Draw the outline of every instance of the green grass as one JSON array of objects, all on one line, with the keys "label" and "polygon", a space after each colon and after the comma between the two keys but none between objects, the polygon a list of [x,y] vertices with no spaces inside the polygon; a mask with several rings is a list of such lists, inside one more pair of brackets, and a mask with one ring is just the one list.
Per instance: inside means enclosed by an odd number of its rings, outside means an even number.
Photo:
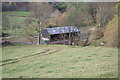
[{"label": "green grass", "polygon": [[7,47],[3,47],[3,59],[11,59],[11,58],[23,56],[28,55],[35,54],[39,52],[41,52],[47,49],[52,50],[60,50],[57,52],[45,55],[40,56],[40,55],[24,58],[18,62],[10,64],[5,65],[3,66],[2,75],[3,78],[43,78],[117,78],[118,76],[117,71],[118,73],[117,65],[118,67],[118,61],[117,63],[118,57],[118,49],[116,48],[98,47],[91,47],[93,46],[87,47],[80,47],[78,46],[72,47],[61,45],[43,45],[39,46],[17,46]]},{"label": "green grass", "polygon": [[[8,18],[9,21],[9,26],[4,29],[4,28],[2,29],[3,32],[7,34],[7,37],[9,37],[9,36],[15,36],[16,35],[16,36],[23,36],[24,35],[24,36],[29,36],[25,33],[24,29],[25,29],[26,26],[26,24],[25,24],[25,19],[27,18],[25,16],[28,16],[30,14],[30,12],[24,12],[24,11],[8,11],[8,12],[2,12],[2,14],[6,15],[7,18]],[[33,35],[35,33],[36,34],[36,31],[34,29],[33,25],[32,28],[31,27],[29,27],[29,31],[32,32]],[[12,27],[16,27],[16,33],[12,30]],[[12,14],[13,16],[11,16]],[[7,24],[7,23],[6,23]],[[3,27],[4,27],[4,26]]]},{"label": "green grass", "polygon": [[[17,33],[16,33],[19,37],[20,33],[18,33],[23,31],[22,27],[23,29],[25,25],[24,19],[25,20],[26,17],[21,17],[23,16],[27,16],[31,13],[30,12],[26,12],[22,11],[24,12],[20,11],[9,11],[7,12],[3,12],[2,14],[6,15],[9,21],[9,25],[10,23],[9,27],[8,27],[5,29],[3,29],[4,33],[8,34],[8,36],[14,36],[15,32],[14,34],[11,28],[11,26],[12,28],[15,24],[17,28]],[[10,15],[15,15],[13,16]]]},{"label": "green grass", "polygon": [[23,23],[23,22],[25,19],[25,17],[18,17],[12,16],[8,16],[8,18],[10,22],[15,22],[20,24],[18,25],[22,25],[19,23]]},{"label": "green grass", "polygon": [[30,12],[20,11],[9,11],[5,12],[3,12],[1,13],[7,15],[11,15],[22,16],[27,16],[31,13]]},{"label": "green grass", "polygon": [[6,47],[2,48],[3,53],[2,56],[3,60],[6,59],[15,58],[13,57],[17,57],[20,56],[18,57],[28,55],[36,53],[41,52],[47,49],[48,48],[42,49],[41,50],[41,46],[9,46],[11,47]]},{"label": "green grass", "polygon": [[90,46],[96,46],[97,47],[101,45],[101,42],[103,42],[103,39],[99,39],[101,40],[96,40],[91,43]]}]

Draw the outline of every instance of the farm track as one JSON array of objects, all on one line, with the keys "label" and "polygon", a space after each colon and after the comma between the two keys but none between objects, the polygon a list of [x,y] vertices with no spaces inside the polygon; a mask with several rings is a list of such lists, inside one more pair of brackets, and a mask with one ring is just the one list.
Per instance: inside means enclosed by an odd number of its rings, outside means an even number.
[{"label": "farm track", "polygon": [[20,16],[14,15],[10,15],[8,16],[15,17],[24,17],[24,18],[28,16]]},{"label": "farm track", "polygon": [[1,62],[3,63],[1,64],[0,65],[1,66],[2,66],[10,64],[16,63],[20,61],[22,61],[26,59],[29,59],[34,57],[38,57],[44,55],[52,54],[60,51],[59,49],[53,50],[48,49],[44,51],[39,53],[28,55],[20,57],[17,57],[13,58],[0,61]]}]

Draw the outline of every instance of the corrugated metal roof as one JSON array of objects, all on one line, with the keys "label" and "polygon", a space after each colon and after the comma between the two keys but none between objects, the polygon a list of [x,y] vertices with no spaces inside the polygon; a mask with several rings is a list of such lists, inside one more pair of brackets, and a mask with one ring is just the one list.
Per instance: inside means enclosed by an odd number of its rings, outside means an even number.
[{"label": "corrugated metal roof", "polygon": [[58,27],[50,28],[46,28],[47,32],[52,35],[53,34],[59,34],[72,32],[80,32],[80,31],[77,27],[73,26],[66,26],[64,27]]}]

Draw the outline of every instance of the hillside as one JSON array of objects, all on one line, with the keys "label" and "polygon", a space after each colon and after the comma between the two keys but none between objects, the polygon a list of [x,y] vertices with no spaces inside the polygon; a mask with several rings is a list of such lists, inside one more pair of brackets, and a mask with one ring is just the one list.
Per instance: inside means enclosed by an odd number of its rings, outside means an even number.
[{"label": "hillside", "polygon": [[104,37],[103,37],[105,42],[105,46],[112,47],[118,47],[118,40],[120,40],[120,36],[119,38],[118,33],[119,35],[118,30],[118,16],[114,16],[116,17],[112,19],[106,26],[105,32],[104,33]]},{"label": "hillside", "polygon": [[110,21],[109,22],[106,26],[106,28],[104,34],[104,41],[106,42],[105,46],[112,47],[120,47],[119,43],[120,45],[120,34],[119,36],[120,32],[120,28],[119,30],[120,26],[120,23],[119,25],[120,19],[119,21],[120,17],[120,3],[118,3],[117,5],[116,3],[116,7],[118,14],[119,15],[115,15],[113,19]]},{"label": "hillside", "polygon": [[[109,21],[110,20],[114,17],[112,17],[115,13],[116,15],[115,9],[114,7],[115,3],[89,3],[79,2],[75,3],[63,2],[52,2],[48,5],[51,6],[51,11],[48,19],[47,17],[45,21],[44,21],[42,21],[46,23],[41,26],[44,28],[48,28],[62,26],[76,26],[80,29],[81,29],[81,32],[86,34],[87,36],[86,43],[94,45],[94,41],[95,42],[95,46],[97,42],[99,47],[101,45],[99,44],[103,41],[105,42],[108,41],[106,44],[106,46],[112,45],[114,46],[117,44],[113,45],[113,43],[109,44],[110,36],[107,35],[110,34],[114,33],[117,37],[116,32],[115,34],[113,30],[113,32],[111,31],[108,32],[108,30],[106,26]],[[33,10],[26,12],[28,11],[18,11],[12,10],[14,11],[3,11],[3,26],[2,24],[3,33],[6,34],[2,37],[12,37],[10,36],[22,37],[21,41],[23,41],[23,37],[28,39],[25,41],[28,42],[32,42],[36,43],[36,37],[38,37],[38,34],[36,29],[35,28],[36,26],[37,28],[39,24],[37,24],[37,17],[35,20],[35,13],[31,11]],[[3,5],[15,5],[19,7],[21,7],[25,5],[27,3],[17,3],[7,4],[9,3]],[[92,27],[94,27],[95,30],[91,33],[88,32],[91,32],[88,30]],[[30,4],[29,6],[33,7],[33,3],[28,3]],[[109,11],[111,11],[110,13],[106,15],[107,11],[111,10]],[[102,9],[102,11],[100,10],[99,9],[100,6]],[[101,38],[103,38],[103,34],[104,36],[104,40],[102,40]],[[104,30],[106,27],[105,33],[106,34],[104,34]],[[114,24],[116,25],[112,25],[112,26],[116,26],[117,23]],[[40,10],[38,9],[40,8],[36,8],[36,10]],[[40,11],[37,12],[38,15]],[[83,30],[82,28],[83,26],[84,28]],[[31,40],[31,36],[33,37]],[[101,39],[101,40],[99,42],[99,39]],[[112,7],[109,9],[107,8]],[[101,26],[97,26],[100,25],[101,23]],[[102,18],[104,20],[101,20]],[[111,22],[114,23],[114,22],[115,21]],[[99,27],[101,28],[96,28]],[[44,20],[44,16],[43,19]],[[99,18],[101,17],[101,19]],[[41,21],[40,19],[39,21]],[[90,36],[88,35],[90,34]],[[89,37],[89,39],[87,38]],[[39,4],[38,5],[39,7]],[[100,15],[101,13],[101,16]],[[109,24],[108,25],[109,27]],[[88,39],[88,42],[87,40]],[[113,41],[114,43],[114,40]]]},{"label": "hillside", "polygon": [[[17,33],[18,37],[19,35],[18,36],[20,30],[21,33],[21,29],[25,26],[25,22],[23,21],[26,19],[26,15],[27,17],[30,13],[31,12],[21,11],[8,11],[6,12],[2,12],[2,25],[3,33],[5,33],[7,37],[8,36],[14,36],[15,34],[16,33]],[[15,29],[16,31],[15,33]]]},{"label": "hillside", "polygon": [[[56,45],[43,45],[39,46],[15,46],[3,47],[3,64],[2,69],[3,67],[2,73],[2,77],[5,78],[117,78],[118,76],[117,71],[118,73],[118,62],[117,64],[118,58],[118,49],[114,48],[98,47],[84,47],[74,46]],[[17,51],[17,55],[16,53]]]}]

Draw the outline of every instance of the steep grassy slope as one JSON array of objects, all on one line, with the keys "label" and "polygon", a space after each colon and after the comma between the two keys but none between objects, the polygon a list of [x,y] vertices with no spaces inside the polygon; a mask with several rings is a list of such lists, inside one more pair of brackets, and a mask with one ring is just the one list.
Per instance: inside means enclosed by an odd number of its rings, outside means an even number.
[{"label": "steep grassy slope", "polygon": [[[118,37],[118,16],[115,16],[115,18],[114,18],[108,23],[108,25],[107,25],[104,33],[104,41],[105,41],[105,45],[110,47],[118,47],[118,40],[120,40],[120,37]],[[119,39],[118,39],[119,38]]]},{"label": "steep grassy slope", "polygon": [[[117,75],[118,69],[117,70],[118,61],[117,63],[118,57],[118,50],[115,48],[97,47],[83,47],[73,46],[55,45],[48,45],[44,46],[23,46],[7,47],[3,47],[3,59],[10,59],[7,61],[2,63],[10,62],[10,60],[14,62],[9,64],[3,65],[3,67],[2,74],[3,78],[54,78],[52,77],[57,78],[116,78],[119,76]],[[47,51],[43,55],[39,54],[43,51]],[[27,55],[29,56],[23,57],[21,59],[21,56],[24,56]],[[58,51],[56,52],[51,52],[53,51]],[[36,55],[31,55],[33,54],[38,54]],[[13,59],[16,57],[17,57],[15,60]]]}]

